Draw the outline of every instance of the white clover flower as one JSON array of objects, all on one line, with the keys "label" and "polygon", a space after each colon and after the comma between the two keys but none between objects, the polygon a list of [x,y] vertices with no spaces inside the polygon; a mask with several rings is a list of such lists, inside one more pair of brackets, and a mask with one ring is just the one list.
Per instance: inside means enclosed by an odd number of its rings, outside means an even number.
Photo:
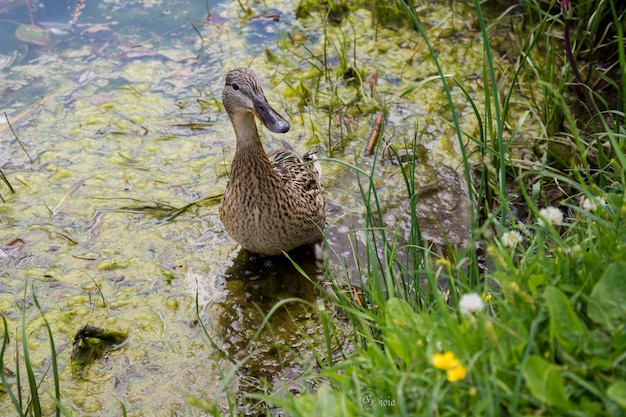
[{"label": "white clover flower", "polygon": [[459,302],[459,306],[461,313],[466,315],[470,315],[475,312],[478,312],[482,310],[484,306],[484,302],[482,298],[476,293],[469,293],[461,296],[461,298]]},{"label": "white clover flower", "polygon": [[551,207],[544,208],[539,211],[540,216],[537,221],[539,225],[547,227],[547,224],[558,225],[563,221],[563,214],[558,208],[550,206]]},{"label": "white clover flower", "polygon": [[517,244],[521,243],[522,239],[522,235],[519,232],[515,231],[508,231],[504,233],[503,234],[501,240],[504,246],[511,248],[515,248]]},{"label": "white clover flower", "polygon": [[605,206],[606,204],[606,200],[602,197],[593,197],[591,198],[583,197],[581,204],[582,208],[586,210],[591,212],[595,212],[598,208],[600,206]]}]

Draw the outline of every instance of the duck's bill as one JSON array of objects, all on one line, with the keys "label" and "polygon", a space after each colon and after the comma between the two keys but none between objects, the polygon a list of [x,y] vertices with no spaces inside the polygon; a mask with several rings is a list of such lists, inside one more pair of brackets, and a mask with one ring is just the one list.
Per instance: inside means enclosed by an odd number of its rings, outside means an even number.
[{"label": "duck's bill", "polygon": [[269,130],[275,133],[283,133],[287,132],[290,128],[290,124],[267,104],[267,102],[259,102],[254,102],[253,112],[262,122]]}]

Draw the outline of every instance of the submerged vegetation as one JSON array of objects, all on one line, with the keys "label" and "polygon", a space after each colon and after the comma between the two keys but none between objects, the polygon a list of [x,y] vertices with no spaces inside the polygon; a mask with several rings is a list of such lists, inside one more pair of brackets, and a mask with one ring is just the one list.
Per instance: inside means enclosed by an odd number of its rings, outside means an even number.
[{"label": "submerged vegetation", "polygon": [[[295,120],[294,132],[323,149],[322,162],[331,174],[355,180],[350,190],[361,197],[357,207],[347,207],[330,223],[323,249],[324,282],[322,286],[294,260],[294,266],[326,295],[319,301],[285,298],[272,305],[250,340],[256,340],[275,314],[290,303],[317,310],[320,331],[302,328],[295,356],[302,360],[302,376],[277,383],[262,375],[248,378],[252,388],[235,393],[231,383],[254,356],[241,341],[232,344],[242,352],[223,351],[203,322],[197,293],[194,312],[212,348],[231,362],[218,371],[221,381],[207,394],[204,386],[188,389],[188,404],[212,414],[240,414],[266,414],[279,407],[287,415],[492,415],[626,416],[626,189],[626,107],[625,6],[615,0],[551,1],[531,0],[506,6],[452,1],[449,14],[432,23],[428,1],[323,2],[303,0],[297,6],[298,30],[280,32],[279,51],[265,51],[266,64],[274,69],[273,81],[283,89],[283,107]],[[50,361],[31,362],[29,342],[42,344],[27,329],[25,313],[12,341],[5,315],[0,375],[5,392],[19,415],[73,415],[63,404],[62,379],[53,338],[54,322],[44,315],[33,292],[50,352]],[[452,204],[439,206],[463,226],[447,231],[448,218],[424,215],[420,203],[441,189],[424,181],[431,166],[444,163],[438,154],[457,152],[448,169],[455,174],[439,180],[454,188]],[[76,352],[91,348],[99,352],[126,341],[127,331],[102,334],[104,330],[87,326],[73,340]],[[148,211],[170,220],[204,205],[200,199],[179,209],[161,201],[139,207],[117,207],[122,211]],[[350,250],[339,253],[330,243],[333,228],[354,215],[365,220],[350,225]],[[429,144],[434,109],[444,108],[449,148]],[[440,46],[457,41],[457,67],[443,65]],[[385,68],[371,51],[402,57],[405,68]],[[108,306],[100,284],[90,277],[95,306]],[[423,101],[423,114],[406,114],[402,100]],[[369,148],[359,141],[368,120],[374,120]],[[124,269],[116,257],[99,262],[103,270]],[[0,170],[0,199],[14,189]],[[395,128],[393,118],[410,120],[415,132]],[[141,325],[150,331],[157,317],[146,312]],[[419,91],[435,83],[439,92],[425,98]],[[108,412],[126,414],[124,403],[116,401]],[[307,26],[308,17],[321,20],[322,31]],[[167,309],[179,314],[178,300],[168,300]],[[102,404],[83,405],[83,410],[102,411]],[[11,251],[17,240],[0,248],[0,255]],[[391,177],[400,178],[399,186],[386,186]],[[39,401],[44,395],[54,399],[43,406]],[[436,224],[426,231],[425,218]],[[168,283],[177,275],[166,270]],[[7,354],[11,341],[15,357]],[[23,304],[31,300],[24,290]]]}]

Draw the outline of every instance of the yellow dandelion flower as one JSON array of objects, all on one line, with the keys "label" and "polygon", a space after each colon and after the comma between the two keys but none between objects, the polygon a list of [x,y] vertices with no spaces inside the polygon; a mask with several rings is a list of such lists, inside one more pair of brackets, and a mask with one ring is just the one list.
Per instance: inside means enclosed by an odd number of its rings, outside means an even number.
[{"label": "yellow dandelion flower", "polygon": [[438,353],[433,354],[431,361],[432,364],[435,368],[443,370],[448,370],[458,366],[460,364],[459,360],[455,357],[454,352],[449,351],[442,354]]},{"label": "yellow dandelion flower", "polygon": [[447,376],[447,380],[451,382],[456,382],[461,380],[465,378],[466,372],[466,367],[460,364],[458,364],[458,365],[446,371]]},{"label": "yellow dandelion flower", "polygon": [[431,362],[435,368],[447,371],[446,372],[447,380],[451,382],[456,382],[461,380],[465,378],[467,370],[465,366],[460,363],[459,359],[455,357],[454,353],[450,351],[443,353],[436,353],[432,355]]}]

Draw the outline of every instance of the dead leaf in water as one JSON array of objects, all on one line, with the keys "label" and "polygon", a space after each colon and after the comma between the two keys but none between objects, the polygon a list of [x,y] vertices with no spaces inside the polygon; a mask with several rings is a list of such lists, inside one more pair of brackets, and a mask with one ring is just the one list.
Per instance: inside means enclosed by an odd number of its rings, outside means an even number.
[{"label": "dead leaf in water", "polygon": [[364,80],[365,84],[370,85],[368,86],[373,87],[377,85],[378,83],[378,81],[379,75],[377,71],[374,71],[366,76]]},{"label": "dead leaf in water", "polygon": [[136,48],[131,50],[126,51],[118,55],[119,59],[123,61],[128,61],[141,58],[148,57],[153,57],[157,55],[157,53],[153,51],[143,48]]},{"label": "dead leaf in water", "polygon": [[25,243],[22,239],[16,238],[5,245],[0,247],[0,258],[17,258],[18,254],[21,252],[25,245]]},{"label": "dead leaf in water", "polygon": [[96,76],[96,74],[92,69],[88,69],[88,70],[84,72],[78,77],[73,77],[71,78],[75,83],[80,84],[93,80]]},{"label": "dead leaf in water", "polygon": [[251,20],[272,21],[280,21],[280,16],[278,13],[274,13],[268,12],[269,13],[265,13],[251,17]]},{"label": "dead leaf in water", "polygon": [[102,92],[96,94],[91,97],[90,102],[91,104],[95,106],[99,106],[111,102],[112,98],[111,94],[106,92]]},{"label": "dead leaf in water", "polygon": [[88,178],[84,178],[77,181],[67,190],[58,203],[52,211],[53,215],[55,215],[60,207],[64,202],[64,201],[70,197],[84,184],[87,179]]},{"label": "dead leaf in water", "polygon": [[69,24],[65,23],[51,22],[38,22],[42,27],[49,31],[50,34],[57,36],[65,36],[70,34],[72,30]]},{"label": "dead leaf in water", "polygon": [[103,211],[97,211],[95,215],[92,219],[92,225],[89,230],[92,237],[96,237],[99,235],[102,224],[104,213]]},{"label": "dead leaf in water", "polygon": [[228,19],[221,17],[219,14],[215,13],[210,13],[207,18],[207,22],[210,24],[217,25],[222,25],[228,22]]},{"label": "dead leaf in water", "polygon": [[92,25],[94,26],[90,26],[86,29],[81,32],[81,36],[87,33],[108,32],[112,32],[112,30],[110,27],[103,25]]}]

